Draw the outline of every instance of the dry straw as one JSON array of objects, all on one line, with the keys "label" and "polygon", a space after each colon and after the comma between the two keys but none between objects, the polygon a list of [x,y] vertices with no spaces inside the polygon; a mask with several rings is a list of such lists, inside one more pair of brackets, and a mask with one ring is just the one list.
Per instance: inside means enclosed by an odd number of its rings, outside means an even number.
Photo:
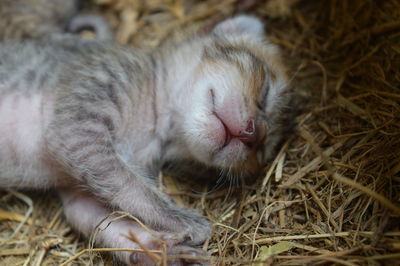
[{"label": "dry straw", "polygon": [[[149,50],[157,46],[166,37],[184,27],[194,31],[239,11],[247,11],[264,19],[270,40],[282,47],[287,62],[295,74],[295,91],[303,108],[298,118],[298,130],[286,143],[258,183],[234,190],[226,199],[227,187],[209,194],[196,194],[182,184],[165,176],[166,190],[180,203],[200,210],[214,224],[212,238],[203,245],[209,252],[215,265],[277,265],[327,264],[348,265],[396,265],[400,259],[400,59],[400,1],[346,0],[306,1],[285,0],[253,1],[215,0],[192,1],[174,0],[93,0],[90,7],[105,15],[115,29],[117,40],[121,43],[138,46]],[[109,253],[110,249],[92,249],[87,240],[80,238],[64,220],[56,195],[31,192],[2,191],[0,195],[0,265],[59,265],[68,261],[73,265],[89,265],[92,258],[91,254]],[[110,256],[94,257],[93,263],[97,265],[110,265]],[[153,252],[157,258],[164,258],[162,253]]]}]

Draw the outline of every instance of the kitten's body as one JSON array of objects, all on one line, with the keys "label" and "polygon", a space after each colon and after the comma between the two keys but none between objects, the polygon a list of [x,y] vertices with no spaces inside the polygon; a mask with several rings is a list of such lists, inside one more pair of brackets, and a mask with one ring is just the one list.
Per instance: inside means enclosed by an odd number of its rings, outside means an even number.
[{"label": "kitten's body", "polygon": [[[287,80],[275,47],[265,42],[260,22],[254,18],[239,17],[222,23],[208,36],[196,38],[175,47],[164,48],[150,55],[105,42],[81,40],[69,37],[56,41],[5,42],[0,45],[0,187],[40,188],[59,187],[62,196],[67,219],[87,237],[98,222],[112,209],[127,211],[158,232],[167,243],[169,255],[180,254],[202,254],[200,250],[193,247],[203,242],[210,234],[209,223],[193,211],[179,208],[153,185],[154,181],[164,164],[187,160],[212,168],[243,173],[256,173],[278,143],[281,127],[276,124],[276,119],[287,100],[284,95]],[[98,235],[98,243],[106,246],[140,248],[123,236],[132,231],[147,248],[160,248],[158,240],[138,226],[126,220],[120,220]],[[148,256],[120,252],[119,257],[127,263],[154,264]],[[191,261],[183,260],[174,261],[179,265],[202,262],[195,259]]]},{"label": "kitten's body", "polygon": [[[116,140],[114,149],[119,150],[122,143],[134,143],[134,147],[143,145],[125,137],[128,129],[138,133],[146,139],[148,129],[144,127],[131,128],[131,124],[154,126],[148,121],[144,121],[148,114],[152,116],[152,111],[146,105],[151,99],[144,100],[143,96],[149,98],[148,92],[155,87],[145,83],[151,82],[153,70],[148,59],[141,55],[134,54],[122,47],[94,41],[83,41],[73,38],[68,38],[58,43],[46,41],[27,41],[23,43],[7,42],[0,44],[0,87],[1,101],[0,106],[1,144],[0,177],[8,176],[22,181],[20,187],[47,187],[43,185],[48,183],[50,187],[65,183],[68,180],[58,180],[50,168],[49,161],[50,154],[47,154],[47,134],[52,126],[57,127],[55,119],[62,118],[65,112],[82,114],[92,108],[93,114],[104,115],[111,125],[123,120],[123,125],[118,125],[118,130],[112,130]],[[133,151],[125,150],[120,154],[125,161],[129,161]],[[16,186],[15,182],[0,180],[2,187],[9,185]],[[128,76],[123,72],[123,67],[133,70]],[[143,115],[132,117],[136,110]],[[65,40],[72,42],[65,45]],[[134,65],[137,60],[141,65]],[[145,165],[149,162],[143,163],[139,165]],[[147,156],[137,158],[149,158]],[[82,95],[83,99],[78,99]],[[96,117],[91,118],[96,121]]]}]

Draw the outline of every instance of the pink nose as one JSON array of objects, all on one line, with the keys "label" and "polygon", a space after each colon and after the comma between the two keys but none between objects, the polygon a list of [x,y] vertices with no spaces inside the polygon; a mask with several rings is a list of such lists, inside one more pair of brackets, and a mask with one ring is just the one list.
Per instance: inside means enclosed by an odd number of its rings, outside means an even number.
[{"label": "pink nose", "polygon": [[257,135],[256,124],[254,120],[255,119],[252,119],[248,121],[246,127],[244,131],[239,131],[239,134],[235,136],[240,139],[240,141],[247,145],[248,146],[252,146],[257,140]]}]

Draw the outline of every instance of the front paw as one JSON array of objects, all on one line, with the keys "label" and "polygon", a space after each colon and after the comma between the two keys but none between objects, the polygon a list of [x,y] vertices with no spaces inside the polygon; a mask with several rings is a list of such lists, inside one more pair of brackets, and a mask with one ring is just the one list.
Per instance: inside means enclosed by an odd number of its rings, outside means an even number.
[{"label": "front paw", "polygon": [[206,266],[210,265],[210,263],[209,256],[207,252],[201,249],[183,245],[178,245],[180,246],[175,246],[173,247],[169,250],[168,255],[171,260],[169,260],[168,265],[175,266]]},{"label": "front paw", "polygon": [[209,256],[207,252],[199,248],[189,246],[181,245],[167,247],[166,254],[159,254],[155,256],[144,253],[131,253],[128,264],[131,265],[140,265],[153,266],[157,265],[180,266],[206,266],[210,265]]},{"label": "front paw", "polygon": [[211,235],[211,228],[210,223],[196,212],[192,210],[188,209],[180,209],[174,216],[176,220],[174,231],[180,235],[180,240],[179,244],[195,246],[199,245],[205,242]]}]

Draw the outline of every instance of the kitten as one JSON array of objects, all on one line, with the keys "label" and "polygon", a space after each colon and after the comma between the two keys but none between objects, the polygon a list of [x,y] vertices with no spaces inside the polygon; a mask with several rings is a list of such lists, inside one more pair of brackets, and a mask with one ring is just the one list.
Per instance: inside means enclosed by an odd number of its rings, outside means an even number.
[{"label": "kitten", "polygon": [[[25,41],[7,41],[0,44],[0,187],[34,188],[43,189],[55,187],[59,190],[67,220],[79,231],[88,237],[102,218],[113,210],[122,210],[132,214],[157,233],[158,238],[127,218],[112,223],[96,237],[96,244],[114,248],[136,248],[161,249],[159,238],[166,242],[168,255],[195,255],[194,259],[175,259],[168,262],[172,265],[209,264],[200,258],[206,254],[198,246],[210,236],[210,224],[195,211],[178,207],[155,186],[155,180],[162,167],[188,161],[206,167],[243,174],[259,173],[265,163],[273,154],[282,136],[284,125],[279,124],[288,100],[288,80],[277,49],[265,39],[262,23],[254,17],[238,16],[218,23],[210,34],[196,37],[174,46],[167,46],[148,54],[109,42],[87,41],[68,36],[59,40]],[[119,259],[128,264],[154,265],[159,257],[136,252],[115,252]],[[136,243],[128,238],[131,233],[141,242]]]},{"label": "kitten", "polygon": [[78,13],[81,0],[2,0],[0,3],[0,40],[10,40],[47,38],[57,34],[65,34],[65,32],[76,33],[83,29],[89,29],[95,31],[97,39],[106,40],[111,40],[113,36],[111,28],[105,20],[99,16],[91,14],[84,14]]}]

